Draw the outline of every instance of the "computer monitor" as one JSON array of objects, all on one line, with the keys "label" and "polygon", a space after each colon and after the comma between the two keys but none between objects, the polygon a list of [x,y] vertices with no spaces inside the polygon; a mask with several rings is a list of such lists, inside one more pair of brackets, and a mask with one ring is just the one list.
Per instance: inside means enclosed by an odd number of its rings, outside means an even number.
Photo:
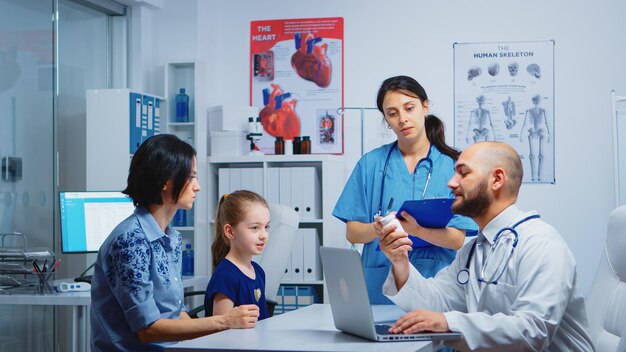
[{"label": "computer monitor", "polygon": [[105,191],[84,191],[82,192],[60,192],[59,198],[60,202],[61,241],[63,253],[82,253],[97,252],[104,241],[117,225],[134,212],[134,206],[131,199],[121,192]]}]

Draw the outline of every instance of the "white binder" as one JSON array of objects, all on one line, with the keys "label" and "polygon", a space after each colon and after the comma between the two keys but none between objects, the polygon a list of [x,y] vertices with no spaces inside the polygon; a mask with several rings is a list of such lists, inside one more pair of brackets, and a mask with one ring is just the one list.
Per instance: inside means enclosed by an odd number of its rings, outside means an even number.
[{"label": "white binder", "polygon": [[302,188],[305,187],[302,178],[304,168],[298,167],[291,167],[291,177],[290,204],[292,208],[296,211],[301,219],[305,218],[303,208],[303,193],[306,191]]},{"label": "white binder", "polygon": [[279,168],[271,167],[267,169],[267,192],[266,199],[268,203],[280,204],[280,179]]},{"label": "white binder", "polygon": [[296,282],[300,282],[304,280],[303,269],[303,262],[304,264],[303,255],[303,241],[304,241],[302,229],[298,229],[296,233],[293,241],[293,245],[291,255],[291,273],[292,275],[291,280]]},{"label": "white binder", "polygon": [[250,169],[252,173],[252,191],[262,196],[266,196],[264,195],[263,182],[263,169],[261,168],[254,168]]},{"label": "white binder", "polygon": [[291,253],[288,254],[288,258],[284,272],[284,273],[281,279],[282,282],[288,282],[292,281],[292,268]]},{"label": "white binder", "polygon": [[279,170],[279,204],[287,205],[291,207],[291,168],[287,167],[280,167]]},{"label": "white binder", "polygon": [[317,231],[316,229],[299,229],[303,234],[303,251],[304,271],[303,275],[304,277],[304,281],[317,281],[322,279],[321,263],[319,253],[320,242]]},{"label": "white binder", "polygon": [[226,168],[220,168],[218,172],[218,195],[217,193],[218,200],[226,193],[230,193],[230,169]]},{"label": "white binder", "polygon": [[242,169],[238,168],[231,168],[230,171],[230,192],[228,193],[238,190],[242,189]]},{"label": "white binder", "polygon": [[310,219],[321,219],[322,217],[321,211],[320,182],[317,171],[315,167],[305,167],[300,169],[300,179],[302,184],[301,188],[301,199],[302,209],[299,214],[301,218]]}]

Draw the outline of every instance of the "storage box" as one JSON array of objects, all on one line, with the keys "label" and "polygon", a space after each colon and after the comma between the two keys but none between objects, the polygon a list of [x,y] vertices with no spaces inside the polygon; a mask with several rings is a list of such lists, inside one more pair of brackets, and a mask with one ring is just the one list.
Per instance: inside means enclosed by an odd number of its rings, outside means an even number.
[{"label": "storage box", "polygon": [[249,153],[250,143],[246,138],[246,132],[238,131],[210,131],[210,144],[211,148],[210,150],[211,156],[239,156]]},{"label": "storage box", "polygon": [[248,118],[252,117],[256,119],[259,115],[259,107],[241,106],[228,106],[221,105],[208,108],[208,115],[209,119],[208,126],[210,131],[243,131],[248,132]]}]

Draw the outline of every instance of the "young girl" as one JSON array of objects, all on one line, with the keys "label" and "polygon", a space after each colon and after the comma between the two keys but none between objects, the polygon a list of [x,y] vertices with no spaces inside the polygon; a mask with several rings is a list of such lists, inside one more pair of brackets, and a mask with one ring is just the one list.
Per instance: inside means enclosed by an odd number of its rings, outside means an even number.
[{"label": "young girl", "polygon": [[259,308],[259,320],[267,318],[268,313],[265,295],[265,274],[262,268],[256,263],[252,261],[252,257],[261,254],[268,240],[268,232],[270,220],[269,208],[267,202],[258,194],[248,191],[238,191],[222,196],[219,203],[215,221],[215,238],[212,245],[213,267],[213,273],[205,294],[205,308],[207,316],[225,314],[235,307],[247,304],[256,304]]}]

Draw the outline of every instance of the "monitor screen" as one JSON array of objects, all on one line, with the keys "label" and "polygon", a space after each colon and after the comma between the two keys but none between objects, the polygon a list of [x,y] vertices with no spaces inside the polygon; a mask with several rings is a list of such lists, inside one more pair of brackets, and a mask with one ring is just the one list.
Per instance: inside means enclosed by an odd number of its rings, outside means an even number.
[{"label": "monitor screen", "polygon": [[60,192],[60,213],[62,253],[74,253],[97,252],[104,241],[117,225],[134,212],[134,206],[131,199],[121,192]]}]

